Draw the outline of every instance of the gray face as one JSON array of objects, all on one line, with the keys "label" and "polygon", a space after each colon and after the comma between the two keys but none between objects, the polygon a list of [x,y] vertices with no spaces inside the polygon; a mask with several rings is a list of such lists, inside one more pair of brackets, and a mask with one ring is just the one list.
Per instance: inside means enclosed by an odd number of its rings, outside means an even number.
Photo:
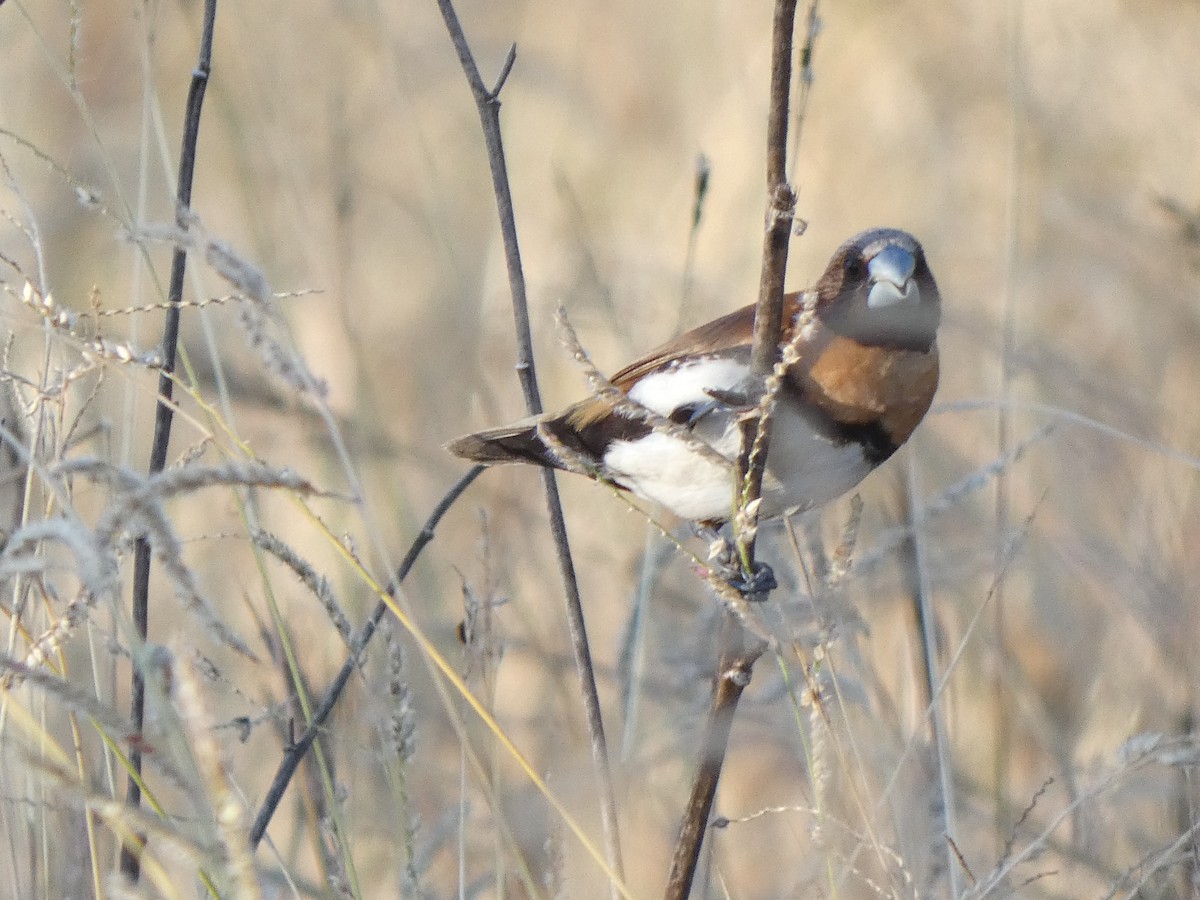
[{"label": "gray face", "polygon": [[866,344],[924,351],[931,347],[940,321],[940,297],[919,243],[908,233],[889,229],[865,233],[842,247],[823,279],[839,299],[822,313],[822,320],[835,331]]}]

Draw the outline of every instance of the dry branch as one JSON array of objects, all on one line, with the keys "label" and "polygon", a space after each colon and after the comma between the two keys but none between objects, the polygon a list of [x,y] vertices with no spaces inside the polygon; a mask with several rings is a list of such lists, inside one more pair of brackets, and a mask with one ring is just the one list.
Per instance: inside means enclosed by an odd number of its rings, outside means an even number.
[{"label": "dry branch", "polygon": [[[775,369],[780,353],[784,280],[796,199],[786,174],[790,84],[793,70],[793,38],[797,0],[777,0],[774,11],[767,147],[767,212],[759,297],[756,309],[752,358],[753,373],[766,382]],[[701,747],[701,758],[674,851],[665,896],[669,900],[685,900],[690,893],[724,760],[729,736],[740,697],[751,677],[753,665],[769,645],[758,638],[747,645],[742,623],[729,611],[725,612],[717,677]],[[734,521],[737,554],[748,582],[753,577],[757,513],[770,436],[770,416],[763,415],[744,422],[738,469],[740,480],[739,509]],[[810,26],[802,58],[810,61],[816,29]],[[816,21],[814,0],[809,22]]]},{"label": "dry branch", "polygon": [[[494,87],[489,90],[484,84],[451,0],[438,0],[438,4],[474,98],[482,127],[499,215],[509,279],[518,345],[517,370],[524,390],[528,414],[537,416],[542,410],[535,372],[524,279],[514,213],[499,119],[500,104],[499,95],[515,61],[516,47],[511,48]],[[615,801],[602,717],[581,601],[554,472],[544,468],[541,473],[565,597],[565,605],[575,667],[582,693],[594,767],[601,798],[600,808],[607,858],[611,869],[624,878]],[[609,885],[612,896],[617,897],[617,885]]]},{"label": "dry branch", "polygon": [[[178,246],[174,252],[167,300],[169,306],[165,319],[161,346],[162,358],[149,469],[150,476],[161,472],[165,467],[173,419],[173,381],[180,322],[180,311],[188,251]],[[176,199],[176,219],[180,228],[186,228],[187,213],[190,208],[201,112],[211,69],[212,49],[217,0],[205,0],[204,19],[197,64],[193,71],[186,103]],[[132,601],[132,618],[140,640],[145,641],[148,634],[151,543],[144,537],[136,541]],[[138,666],[134,666],[132,677],[131,717],[133,728],[140,732],[144,724],[146,688],[143,674]],[[142,751],[135,745],[130,752],[131,769],[127,791],[127,804],[135,808],[140,805],[142,792],[139,779],[142,768]],[[124,845],[121,852],[120,871],[135,883],[140,873],[140,849]],[[142,843],[142,837],[136,836],[135,843]]]}]

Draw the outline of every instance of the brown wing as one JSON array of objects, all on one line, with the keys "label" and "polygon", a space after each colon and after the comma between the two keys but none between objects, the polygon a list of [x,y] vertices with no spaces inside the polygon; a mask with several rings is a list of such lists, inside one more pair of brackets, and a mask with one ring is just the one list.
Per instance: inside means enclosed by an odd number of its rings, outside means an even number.
[{"label": "brown wing", "polygon": [[[753,341],[754,306],[750,305],[700,326],[673,339],[617,372],[609,381],[620,390],[628,392],[637,380],[665,366],[672,359],[745,348],[748,353]],[[612,440],[634,440],[649,432],[650,426],[640,419],[614,414],[612,401],[602,396],[592,396],[574,404],[559,414],[541,419],[567,447],[599,463]],[[537,436],[536,422],[527,420],[510,426],[488,430],[461,438],[449,444],[448,449],[457,456],[482,463],[514,462],[521,461],[550,466],[560,465]],[[790,339],[791,326],[799,307],[799,294],[785,295],[783,341]]]},{"label": "brown wing", "polygon": [[[670,359],[752,346],[755,305],[749,305],[691,330],[667,342],[614,374],[610,379],[613,385],[627,392],[637,380],[660,368]],[[799,308],[799,293],[785,295],[783,340],[787,340],[791,324]]]}]

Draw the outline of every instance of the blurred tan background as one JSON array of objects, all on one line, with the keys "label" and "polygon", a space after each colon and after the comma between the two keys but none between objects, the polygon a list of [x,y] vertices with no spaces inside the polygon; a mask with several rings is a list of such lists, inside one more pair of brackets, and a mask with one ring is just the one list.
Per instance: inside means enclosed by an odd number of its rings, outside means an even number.
[{"label": "blurred tan background", "polygon": [[[1017,869],[998,896],[1123,896],[1146,877],[1145,896],[1190,896],[1191,770],[1148,766],[1103,795],[1089,795],[1125,740],[1141,732],[1189,733],[1196,708],[1197,456],[1200,451],[1200,5],[1192,2],[832,2],[822,3],[811,93],[792,170],[807,231],[792,242],[789,285],[807,285],[842,239],[869,226],[902,226],[921,238],[944,296],[943,376],[935,410],[904,453],[867,481],[858,559],[894,547],[849,582],[832,638],[845,688],[832,729],[854,749],[833,767],[858,788],[832,802],[847,831],[784,811],[715,833],[709,896],[822,896],[945,895],[945,846],[931,817],[917,631],[896,531],[910,464],[925,502],[998,458],[1002,414],[1011,447],[1051,422],[1056,428],[1003,473],[1008,512],[997,521],[995,479],[958,496],[922,530],[942,642],[957,793],[957,848],[974,879],[1035,840],[1044,856]],[[328,391],[371,505],[369,514],[337,506],[328,515],[380,573],[375,541],[399,558],[426,514],[463,467],[440,447],[457,434],[522,416],[505,268],[478,119],[435,3],[223,3],[201,133],[193,207],[205,230],[260,267],[274,290],[319,292],[281,302],[297,345]],[[600,368],[610,371],[677,332],[755,299],[761,243],[769,3],[462,3],[457,8],[488,83],[515,42],[518,61],[503,91],[502,118],[546,406],[581,398],[587,386],[556,338],[551,313],[561,301]],[[14,293],[39,268],[26,227],[44,247],[44,276],[59,303],[83,311],[93,286],[104,309],[160,300],[125,231],[169,221],[182,108],[199,32],[199,2],[35,4],[12,0],[0,7],[0,149],[5,167],[0,240],[3,284]],[[646,666],[636,721],[621,706],[624,643],[648,531],[640,518],[602,489],[569,477],[561,481],[613,746],[631,883],[640,897],[660,891],[707,689],[715,605],[678,555],[669,557],[639,639]],[[591,777],[537,473],[512,469],[487,474],[451,514],[406,592],[422,626],[453,659],[464,582],[475,597],[494,598],[503,653],[493,694],[498,717],[584,820],[596,818]],[[345,493],[321,421],[245,347],[235,309],[204,311],[235,405],[237,430],[259,456]],[[765,659],[741,714],[718,812],[735,818],[769,807],[817,805],[780,668]],[[373,742],[384,688],[357,682],[334,728],[351,842],[368,896],[395,896],[395,794]],[[410,650],[419,713],[411,793],[429,896],[451,895],[459,758],[447,717]],[[252,635],[261,592],[249,553],[221,538],[235,510],[210,498],[177,506],[190,560],[235,625]],[[145,469],[154,382],[121,370],[106,378],[84,419],[107,429],[86,450]],[[318,607],[282,572],[279,586],[314,685],[325,685],[344,649]],[[539,861],[554,819],[520,775],[498,762],[506,815]],[[373,598],[281,510],[267,506],[265,523],[314,556],[358,623]],[[216,683],[211,701],[229,717],[265,709],[284,692],[275,672],[228,662],[241,694]],[[265,726],[229,754],[252,809],[278,755],[278,735]],[[491,815],[479,795],[469,801],[468,880],[489,897]],[[38,320],[12,297],[3,305],[15,369],[39,358]],[[294,870],[317,877],[295,830],[302,813],[285,805],[272,832]],[[565,896],[602,896],[595,869],[566,836]],[[185,315],[184,343],[210,398],[215,371],[197,315]],[[698,158],[712,167],[691,270],[685,266]],[[156,314],[106,320],[105,329],[151,347],[161,326]],[[804,630],[807,605],[792,595],[768,615],[788,635]],[[189,290],[219,296],[231,288],[197,261]],[[181,646],[180,619],[165,612],[152,624],[159,642]],[[853,853],[864,830],[902,856]],[[825,532],[835,539],[847,514],[844,503],[827,512]],[[170,247],[150,243],[158,277],[165,281]],[[181,422],[173,457],[199,438]],[[849,873],[830,881],[826,853]]]}]

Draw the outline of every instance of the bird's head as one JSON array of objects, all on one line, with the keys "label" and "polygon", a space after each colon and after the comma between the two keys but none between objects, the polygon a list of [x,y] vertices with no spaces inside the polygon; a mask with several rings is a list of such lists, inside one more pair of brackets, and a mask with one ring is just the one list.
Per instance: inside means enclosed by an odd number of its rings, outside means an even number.
[{"label": "bird's head", "polygon": [[816,286],[818,316],[824,324],[836,332],[864,344],[925,351],[932,346],[941,317],[940,295],[920,244],[910,233],[896,229],[875,229],[858,234],[838,248]]}]

